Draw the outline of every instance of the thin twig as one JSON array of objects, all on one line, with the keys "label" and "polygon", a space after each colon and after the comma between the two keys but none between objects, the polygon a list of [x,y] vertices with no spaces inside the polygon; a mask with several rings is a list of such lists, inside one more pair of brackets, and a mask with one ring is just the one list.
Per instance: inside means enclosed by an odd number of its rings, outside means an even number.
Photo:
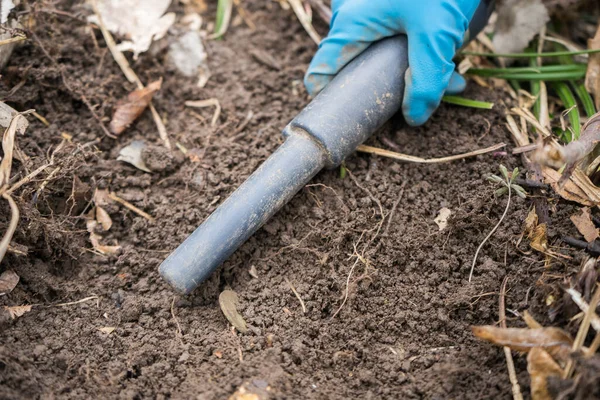
[{"label": "thin twig", "polygon": [[192,101],[187,101],[183,104],[188,107],[199,108],[203,108],[213,106],[215,106],[215,110],[211,122],[211,127],[215,127],[221,112],[221,108],[219,100],[215,98],[209,98],[211,99]]},{"label": "thin twig", "polygon": [[506,216],[510,206],[512,192],[511,187],[510,181],[507,177],[506,183],[508,188],[508,198],[506,206],[503,214],[498,222],[480,244],[476,251],[471,268],[469,276],[469,282],[471,282],[478,255],[480,251],[484,245],[494,233],[500,225]]},{"label": "thin twig", "polygon": [[388,221],[386,227],[384,231],[384,236],[388,233],[392,220],[392,218],[398,205],[402,198],[404,193],[406,182],[406,180],[404,180],[401,185],[400,190],[400,191],[396,200],[393,205],[389,215],[388,217]]},{"label": "thin twig", "polygon": [[[505,354],[507,366],[508,371],[512,389],[513,399],[518,400],[522,400],[523,398],[517,376],[512,355],[511,350],[508,346],[504,346],[503,349]],[[499,299],[499,316],[501,328],[507,329],[506,318],[505,298],[506,292],[506,287],[508,279],[508,276],[506,276],[503,281],[501,288]]]},{"label": "thin twig", "polygon": [[15,37],[14,37],[6,39],[0,41],[0,46],[6,45],[12,43],[14,43],[26,40],[28,38],[25,36],[17,36]]},{"label": "thin twig", "polygon": [[62,303],[52,305],[50,306],[61,307],[67,306],[74,305],[82,303],[95,299],[99,299],[99,297],[94,295],[95,296],[90,296],[77,301]]},{"label": "thin twig", "polygon": [[10,242],[17,227],[20,215],[18,207],[12,197],[9,194],[5,193],[1,196],[8,201],[11,209],[11,217],[9,225],[5,233],[0,242],[0,261],[3,259],[8,249]]},{"label": "thin twig", "polygon": [[304,302],[292,284],[288,279],[289,278],[285,277],[285,280],[288,285],[292,291],[299,301],[301,305],[303,313],[306,313],[306,307]]},{"label": "thin twig", "polygon": [[438,158],[427,159],[399,153],[366,145],[359,145],[356,150],[359,152],[374,154],[402,161],[408,162],[428,164],[441,163],[449,162],[492,152],[497,150],[506,146],[503,142],[486,148],[462,154]]},{"label": "thin twig", "polygon": [[178,319],[175,314],[174,309],[174,305],[176,298],[177,297],[173,297],[170,310],[171,312],[172,317],[176,324],[177,328],[177,336],[180,341],[181,344],[184,345],[183,338],[182,340],[183,335],[181,327]]},{"label": "thin twig", "polygon": [[301,0],[288,0],[288,2],[291,6],[298,19],[304,28],[311,38],[317,45],[321,42],[321,38],[312,25],[310,18],[307,14],[302,5]]},{"label": "thin twig", "polygon": [[[590,302],[588,310],[585,313],[583,321],[582,321],[573,344],[572,348],[573,352],[577,352],[582,348],[585,339],[589,330],[590,324],[592,320],[592,316],[595,315],[595,310],[600,300],[600,290],[598,290],[598,284],[596,290]],[[565,379],[569,378],[572,374],[574,370],[574,362],[572,358],[570,358],[564,371],[563,378]]]},{"label": "thin twig", "polygon": [[121,204],[130,210],[147,219],[151,222],[154,222],[154,217],[138,208],[129,202],[116,195],[114,192],[110,192],[108,195],[111,199]]}]

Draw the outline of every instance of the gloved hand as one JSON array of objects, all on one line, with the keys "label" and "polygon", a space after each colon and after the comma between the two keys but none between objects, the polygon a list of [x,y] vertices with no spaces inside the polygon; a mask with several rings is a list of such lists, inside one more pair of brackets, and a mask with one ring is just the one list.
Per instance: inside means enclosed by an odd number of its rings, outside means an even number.
[{"label": "gloved hand", "polygon": [[407,122],[414,126],[423,124],[438,106],[444,93],[455,94],[463,91],[466,85],[464,78],[454,72],[455,65],[452,60],[456,52],[462,45],[466,31],[480,0],[332,0],[333,13],[329,35],[321,42],[305,76],[305,85],[309,93],[314,97],[349,62],[367,48],[372,42],[401,33],[408,35],[408,55],[409,67],[405,76],[405,90],[403,104],[403,113]]}]

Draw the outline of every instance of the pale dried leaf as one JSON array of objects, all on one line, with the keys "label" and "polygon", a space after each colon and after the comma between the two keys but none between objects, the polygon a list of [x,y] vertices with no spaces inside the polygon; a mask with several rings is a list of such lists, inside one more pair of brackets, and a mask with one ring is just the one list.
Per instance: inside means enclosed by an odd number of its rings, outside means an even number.
[{"label": "pale dried leaf", "polygon": [[117,158],[117,160],[126,162],[141,170],[145,172],[152,172],[145,163],[142,157],[142,152],[146,147],[146,143],[139,140],[135,140],[129,145],[121,149]]},{"label": "pale dried leaf", "polygon": [[[0,126],[5,129],[8,128],[14,116],[18,114],[18,111],[3,102],[0,102]],[[26,118],[23,118],[18,121],[16,129],[17,134],[24,134],[29,124]]]},{"label": "pale dried leaf", "polygon": [[110,335],[114,330],[115,332],[116,327],[102,327],[98,328],[99,331],[108,335]]},{"label": "pale dried leaf", "polygon": [[[587,70],[585,80],[585,87],[587,91],[591,93],[594,97],[596,109],[600,109],[600,53],[594,53],[589,55]],[[595,50],[600,49],[600,25],[597,30],[594,38],[588,40],[588,49]]]},{"label": "pale dried leaf", "polygon": [[447,226],[448,222],[448,219],[452,213],[450,209],[443,207],[443,208],[439,210],[438,216],[434,219],[434,222],[438,225],[439,231],[440,231],[444,230]]},{"label": "pale dried leaf", "polygon": [[552,400],[553,398],[549,393],[547,387],[547,379],[550,377],[561,377],[563,373],[563,370],[547,351],[541,348],[533,348],[529,353],[527,359],[528,364],[527,369],[531,379],[531,392],[532,400]]},{"label": "pale dried leaf", "polygon": [[549,14],[545,6],[541,0],[508,0],[501,2],[498,8],[498,14],[496,24],[496,31],[492,41],[495,51],[499,53],[517,53],[523,51],[534,37],[545,25],[549,20]]},{"label": "pale dried leaf", "polygon": [[6,185],[9,183],[12,165],[15,137],[17,130],[21,123],[20,121],[26,119],[20,114],[16,114],[10,122],[9,126],[4,133],[2,143],[3,157],[0,163],[0,188]]},{"label": "pale dried leaf", "polygon": [[560,328],[550,327],[534,329],[522,328],[501,328],[493,326],[472,326],[473,333],[479,338],[486,340],[498,345],[510,347],[513,350],[521,352],[527,352],[536,347],[541,347],[548,351],[552,355],[561,359],[567,359],[570,353],[573,342],[573,340],[567,332]]},{"label": "pale dried leaf", "polygon": [[26,313],[31,311],[32,307],[31,305],[23,305],[21,306],[4,306],[5,310],[9,313],[12,319],[15,319],[25,314]]},{"label": "pale dried leaf", "polygon": [[98,206],[105,206],[113,202],[113,200],[111,199],[109,191],[106,189],[96,189],[93,199],[95,205]]},{"label": "pale dried leaf", "polygon": [[542,171],[546,183],[551,185],[554,191],[560,195],[564,200],[573,201],[585,206],[592,206],[596,205],[582,189],[572,181],[572,179],[567,180],[562,188],[559,187],[558,182],[561,177],[560,173],[546,166]]},{"label": "pale dried leaf", "polygon": [[162,82],[162,78],[149,84],[143,88],[135,90],[128,95],[126,99],[122,100],[118,103],[109,126],[111,133],[118,135],[122,133],[130,124],[134,122],[149,105],[155,92],[161,88]]},{"label": "pale dried leaf", "polygon": [[[148,50],[152,42],[163,37],[174,22],[176,17],[174,13],[165,13],[172,0],[91,0],[96,2],[97,8],[106,28],[112,32],[128,39],[122,42],[117,46],[120,51],[132,51],[135,59],[141,53]],[[98,16],[94,15],[87,18],[91,23],[98,23]]]},{"label": "pale dried leaf", "polygon": [[599,237],[599,233],[597,229],[592,221],[589,207],[585,207],[581,209],[581,214],[572,215],[570,218],[573,223],[577,229],[587,242],[592,242]]},{"label": "pale dried leaf", "polygon": [[223,313],[227,319],[239,332],[243,333],[247,332],[246,322],[237,310],[238,300],[237,294],[231,290],[224,290],[219,297],[219,302],[221,309]]},{"label": "pale dried leaf", "polygon": [[14,271],[10,270],[5,270],[0,276],[0,295],[5,295],[11,292],[15,288],[19,281],[19,277]]},{"label": "pale dried leaf", "polygon": [[96,206],[96,220],[101,226],[104,231],[108,231],[112,226],[112,220],[106,210],[105,211],[102,207]]},{"label": "pale dried leaf", "polygon": [[86,226],[88,231],[90,235],[90,241],[94,249],[95,250],[102,254],[109,255],[116,254],[121,248],[121,246],[114,246],[102,245],[100,242],[101,238],[102,237],[95,232],[98,223],[96,219],[96,213],[94,208],[86,215]]},{"label": "pale dried leaf", "polygon": [[547,234],[547,224],[538,224],[529,236],[530,242],[530,246],[535,250],[544,253],[546,253],[548,249]]}]

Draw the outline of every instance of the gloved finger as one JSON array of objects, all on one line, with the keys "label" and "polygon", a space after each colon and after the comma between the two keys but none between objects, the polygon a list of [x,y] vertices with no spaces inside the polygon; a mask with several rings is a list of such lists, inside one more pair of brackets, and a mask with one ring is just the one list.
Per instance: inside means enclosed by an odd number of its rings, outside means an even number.
[{"label": "gloved finger", "polygon": [[[344,66],[361,53],[373,42],[397,33],[397,22],[392,16],[374,19],[365,14],[363,3],[336,1],[329,34],[320,44],[318,49],[309,66],[304,82],[309,94],[313,96],[323,89]],[[384,10],[380,13],[371,13],[375,15],[385,15]]]},{"label": "gloved finger", "polygon": [[445,94],[452,95],[456,95],[462,93],[466,88],[466,82],[465,78],[458,73],[459,72],[454,71],[451,77],[447,88],[446,89]]},{"label": "gloved finger", "polygon": [[450,31],[442,31],[445,33],[436,35],[426,32],[421,32],[414,34],[408,33],[408,47],[409,67],[405,76],[405,92],[403,102],[403,114],[408,124],[415,126],[425,123],[432,113],[438,107],[442,97],[449,83],[455,67],[452,59],[462,40]]}]

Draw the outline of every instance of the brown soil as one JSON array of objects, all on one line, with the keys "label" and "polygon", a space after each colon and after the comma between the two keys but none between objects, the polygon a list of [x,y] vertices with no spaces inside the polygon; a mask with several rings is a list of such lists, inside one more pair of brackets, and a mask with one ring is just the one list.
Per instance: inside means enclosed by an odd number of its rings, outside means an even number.
[{"label": "brown soil", "polygon": [[[539,320],[548,323],[541,305],[546,283],[535,284],[545,267],[541,256],[519,251],[515,245],[530,203],[516,198],[505,222],[482,250],[472,284],[467,279],[475,250],[502,214],[506,199],[495,199],[485,176],[498,171],[498,163],[517,167],[519,160],[511,156],[487,155],[443,165],[404,164],[365,154],[350,156],[346,165],[353,175],[341,180],[339,171],[323,171],[209,279],[191,296],[177,296],[157,274],[158,264],[234,190],[282,141],[280,131],[309,100],[300,82],[315,47],[293,15],[274,2],[246,2],[258,28],[253,32],[243,24],[231,27],[224,40],[207,42],[212,76],[205,90],[196,88],[194,80],[182,78],[165,60],[168,37],[132,65],[144,82],[163,77],[163,86],[153,102],[166,120],[170,136],[197,156],[190,161],[177,150],[165,155],[149,111],[116,141],[105,137],[83,100],[93,104],[98,115],[108,120],[117,101],[132,90],[108,52],[100,33],[81,22],[88,13],[78,2],[61,1],[55,6],[71,17],[39,5],[33,12],[36,39],[17,49],[3,75],[1,89],[7,102],[19,110],[34,108],[51,122],[48,127],[30,116],[31,127],[17,143],[29,160],[15,163],[14,171],[20,178],[46,161],[47,153],[60,144],[62,131],[73,136],[72,143],[55,155],[61,169],[38,190],[53,167],[16,194],[22,215],[13,245],[28,250],[27,257],[11,251],[1,265],[15,270],[21,279],[17,289],[0,300],[2,305],[36,304],[30,312],[17,319],[0,322],[0,398],[226,398],[245,382],[249,388],[275,398],[510,398],[510,388],[502,349],[474,340],[469,327],[475,324],[494,324],[498,318],[498,292],[504,276],[509,276],[508,310],[530,309]],[[428,124],[413,130],[395,120],[370,142],[385,148],[393,140],[404,153],[425,157],[444,156],[509,141],[500,106],[491,111],[479,111],[443,105]],[[101,242],[123,246],[117,257],[92,253],[83,213],[89,210],[85,189],[73,204],[72,186],[108,189],[155,217],[155,224],[115,203],[106,207],[114,223]],[[218,293],[228,287],[239,295],[242,314],[250,328],[248,334],[235,334],[219,309]],[[154,145],[145,152],[152,175],[115,160],[120,148],[140,138]],[[205,123],[194,117],[182,102],[216,97],[224,108],[216,128],[210,128],[211,109],[198,110]],[[332,320],[343,299],[355,244],[360,252],[382,222],[382,230],[362,254],[368,263],[357,263],[347,303]],[[442,206],[452,209],[450,225],[441,233],[433,221]],[[282,66],[279,71],[258,62],[251,51],[266,51]],[[472,86],[466,96],[501,101],[500,94]],[[553,265],[550,271],[562,276],[579,268],[577,260]],[[528,392],[528,378],[523,357],[515,359],[523,391]],[[1,202],[0,230],[4,232],[8,219],[8,206]],[[235,130],[251,110],[254,118],[241,133]],[[307,307],[305,314],[285,279],[295,287]],[[92,296],[98,299],[65,306],[55,305]],[[110,335],[98,330],[103,327],[117,327]],[[99,137],[101,142],[81,148]],[[511,313],[511,324],[521,324]],[[258,279],[249,275],[254,266]]]}]

